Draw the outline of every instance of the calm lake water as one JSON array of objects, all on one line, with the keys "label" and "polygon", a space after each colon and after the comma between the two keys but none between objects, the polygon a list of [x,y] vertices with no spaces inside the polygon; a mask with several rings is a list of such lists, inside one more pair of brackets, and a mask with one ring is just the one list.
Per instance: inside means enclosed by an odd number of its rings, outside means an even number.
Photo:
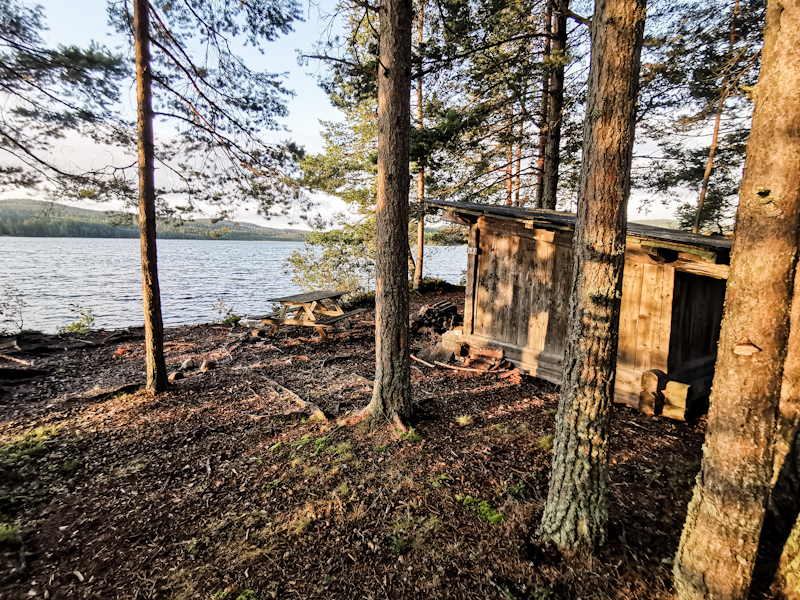
[{"label": "calm lake water", "polygon": [[[142,324],[139,241],[135,239],[0,237],[0,291],[15,287],[24,297],[24,327],[54,333],[58,328],[75,320],[70,304],[91,308],[96,319],[95,327],[113,329]],[[284,273],[283,260],[303,243],[294,242],[202,241],[192,240],[158,240],[158,262],[164,326],[213,321],[219,317],[212,305],[221,297],[235,313],[259,314],[269,312],[268,298],[301,292],[292,282],[290,273]],[[425,276],[437,277],[457,285],[466,267],[466,247],[426,247]]]}]

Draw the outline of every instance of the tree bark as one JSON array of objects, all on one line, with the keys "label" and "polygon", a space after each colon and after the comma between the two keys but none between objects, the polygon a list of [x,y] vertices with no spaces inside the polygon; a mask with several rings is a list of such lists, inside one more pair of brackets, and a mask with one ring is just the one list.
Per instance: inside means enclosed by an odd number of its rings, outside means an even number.
[{"label": "tree bark", "polygon": [[[424,190],[424,166],[419,166],[417,177],[417,197],[419,214],[417,234],[417,258],[413,281],[413,287],[416,292],[419,288],[422,277],[424,258],[424,235],[425,213]],[[417,126],[420,131],[423,127],[423,75],[420,74],[417,81]],[[420,48],[423,42],[424,14],[424,2],[420,3],[419,17],[418,42]]]},{"label": "tree bark", "polygon": [[378,76],[378,151],[376,225],[376,371],[372,400],[366,410],[373,422],[409,418],[411,411],[410,362],[408,340],[409,295],[403,254],[408,243],[408,226],[410,99],[412,0],[382,0],[380,6],[380,62]]},{"label": "tree bark", "polygon": [[[522,162],[522,150],[524,135],[524,119],[520,118],[520,130],[519,141],[517,146],[516,169],[514,206],[520,207],[521,172]],[[521,111],[521,115],[525,115],[524,106],[525,97],[523,96],[522,100],[523,104],[523,108]]]},{"label": "tree bark", "polygon": [[[506,149],[506,206],[513,206],[513,188],[514,174],[513,169],[514,163],[513,146],[513,142],[510,141]],[[511,118],[511,124],[509,128],[513,130],[513,112]]]},{"label": "tree bark", "polygon": [[137,86],[138,169],[139,173],[139,219],[141,250],[142,280],[145,333],[147,388],[155,393],[167,389],[167,376],[163,348],[163,328],[157,268],[154,166],[153,114],[152,105],[152,77],[150,67],[149,34],[149,4],[147,0],[136,0],[134,4],[135,53]]},{"label": "tree bark", "polygon": [[[674,564],[675,595],[682,600],[706,598],[738,599],[747,597],[765,508],[772,482],[776,423],[789,335],[790,309],[796,268],[800,206],[800,74],[800,0],[768,0],[761,71],[755,93],[755,105],[740,198],[714,381],[702,464]],[[736,354],[736,348],[750,342],[759,350],[751,354]]]},{"label": "tree bark", "polygon": [[591,28],[591,62],[584,134],[584,150],[574,240],[573,279],[567,345],[558,413],[553,467],[540,533],[563,549],[590,549],[605,542],[607,517],[608,426],[615,379],[621,289],[626,241],[626,222],[641,52],[645,18],[645,0],[597,0]]},{"label": "tree bark", "polygon": [[[720,128],[721,118],[724,107],[724,102],[728,93],[728,89],[729,72],[726,72],[722,80],[715,121],[707,163],[704,175],[692,232],[695,233],[699,232],[702,217],[702,211],[709,184],[710,177],[713,167],[713,161],[718,144],[718,137]],[[732,56],[735,42],[735,35],[739,5],[739,0],[736,0],[733,12],[731,27],[731,32],[729,42],[729,55]]]},{"label": "tree bark", "polygon": [[552,0],[548,0],[545,15],[545,30],[547,34],[543,54],[543,62],[545,66],[542,70],[542,97],[539,130],[539,142],[537,166],[537,180],[535,204],[537,209],[543,208],[544,188],[544,177],[547,131],[547,122],[549,113],[550,81],[550,70],[549,63],[551,55],[552,11]]},{"label": "tree bark", "polygon": [[560,144],[564,95],[564,81],[567,41],[567,18],[566,13],[569,9],[569,0],[554,0],[555,6],[552,37],[551,56],[552,68],[549,86],[548,116],[546,130],[543,193],[542,206],[546,209],[555,210],[557,202],[557,190],[559,178],[560,150]]}]

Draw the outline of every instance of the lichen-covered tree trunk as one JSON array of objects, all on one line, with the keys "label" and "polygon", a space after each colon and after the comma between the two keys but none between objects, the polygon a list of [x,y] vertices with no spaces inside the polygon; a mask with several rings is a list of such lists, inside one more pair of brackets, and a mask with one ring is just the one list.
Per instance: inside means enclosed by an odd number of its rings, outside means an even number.
[{"label": "lichen-covered tree trunk", "polygon": [[800,66],[800,0],[768,0],[761,72],[754,96],[755,105],[742,186],[715,373],[703,460],[674,565],[674,585],[676,596],[681,600],[723,598],[733,600],[747,597],[766,504],[772,483],[776,422],[789,334],[790,312],[796,266],[800,209]]},{"label": "lichen-covered tree trunk", "polygon": [[542,208],[555,210],[557,202],[557,190],[559,178],[560,150],[561,129],[563,120],[564,84],[567,41],[567,20],[566,13],[569,8],[569,0],[554,0],[555,6],[552,35],[550,59],[553,63],[549,85],[548,118],[547,116],[544,166]]},{"label": "lichen-covered tree trunk", "polygon": [[577,219],[573,243],[574,251],[573,279],[567,345],[558,414],[553,466],[540,534],[564,549],[590,549],[606,540],[607,445],[609,417],[615,378],[621,288],[626,240],[626,211],[630,188],[630,177],[641,50],[645,18],[645,0],[597,0],[592,23],[591,62],[584,134],[584,146]]},{"label": "lichen-covered tree trunk", "polygon": [[163,329],[157,268],[153,124],[149,38],[149,6],[147,0],[136,0],[134,7],[135,52],[137,85],[137,107],[139,194],[139,219],[141,250],[142,280],[145,333],[147,388],[155,392],[165,391],[167,384],[167,376],[163,348]]},{"label": "lichen-covered tree trunk", "polygon": [[378,153],[376,225],[376,369],[373,396],[367,410],[373,421],[409,417],[411,409],[410,366],[408,330],[409,296],[404,256],[408,243],[410,92],[412,0],[382,0],[380,6],[380,62],[378,76]]}]

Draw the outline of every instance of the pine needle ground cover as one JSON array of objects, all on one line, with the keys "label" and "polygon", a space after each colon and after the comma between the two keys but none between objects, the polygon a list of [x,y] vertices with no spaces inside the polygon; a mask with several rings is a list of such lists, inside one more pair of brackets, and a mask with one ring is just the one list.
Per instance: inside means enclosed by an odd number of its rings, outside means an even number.
[{"label": "pine needle ground cover", "polygon": [[[216,370],[189,373],[156,398],[137,389],[144,365],[141,329],[38,339],[37,376],[5,387],[0,406],[0,597],[101,598],[226,598],[230,600],[282,598],[669,598],[671,565],[699,463],[704,423],[681,423],[646,417],[625,407],[614,406],[611,464],[611,527],[608,545],[593,557],[565,557],[536,541],[536,527],[547,490],[558,396],[556,387],[527,376],[519,386],[491,375],[414,366],[415,435],[342,424],[337,418],[368,404],[374,370],[374,314],[365,311],[348,331],[338,331],[325,343],[297,328],[282,328],[276,338],[259,338],[243,327],[196,326],[168,329],[167,362],[173,371],[186,359],[216,361]],[[329,420],[312,419],[286,394],[288,390],[327,413]],[[446,298],[463,307],[463,293],[419,298],[416,306]],[[415,347],[428,340],[414,337]]]}]

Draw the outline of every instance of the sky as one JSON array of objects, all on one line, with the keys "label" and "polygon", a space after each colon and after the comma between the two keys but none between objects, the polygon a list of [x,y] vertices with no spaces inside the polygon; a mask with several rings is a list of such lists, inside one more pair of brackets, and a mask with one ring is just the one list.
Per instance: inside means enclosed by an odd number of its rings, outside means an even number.
[{"label": "sky", "polygon": [[[295,23],[295,31],[267,45],[264,55],[254,51],[245,52],[245,58],[252,62],[251,68],[276,73],[287,73],[284,86],[295,92],[295,97],[288,99],[289,115],[279,121],[289,131],[269,132],[270,141],[276,142],[291,139],[305,147],[307,152],[315,153],[323,151],[322,127],[319,121],[341,121],[342,115],[331,103],[316,81],[324,66],[318,62],[303,66],[297,64],[297,51],[310,51],[317,40],[328,34],[329,30],[338,26],[319,16],[319,11],[305,0],[302,4],[305,22]],[[93,40],[113,49],[126,43],[107,24],[106,0],[35,0],[43,6],[48,30],[41,35],[48,45],[60,44],[86,46]],[[69,138],[55,150],[62,156],[75,162],[108,161],[107,151],[99,150],[86,141],[75,138]],[[629,220],[673,218],[672,210],[661,206],[660,202],[654,202],[649,215],[639,212],[640,198],[634,193],[629,204]],[[278,217],[267,221],[253,211],[241,210],[234,216],[239,220],[255,223],[259,225],[305,227],[297,224],[292,219]],[[319,212],[325,217],[344,209],[344,203],[329,196],[318,194],[314,198],[319,204]],[[99,208],[88,203],[85,208]]]}]

